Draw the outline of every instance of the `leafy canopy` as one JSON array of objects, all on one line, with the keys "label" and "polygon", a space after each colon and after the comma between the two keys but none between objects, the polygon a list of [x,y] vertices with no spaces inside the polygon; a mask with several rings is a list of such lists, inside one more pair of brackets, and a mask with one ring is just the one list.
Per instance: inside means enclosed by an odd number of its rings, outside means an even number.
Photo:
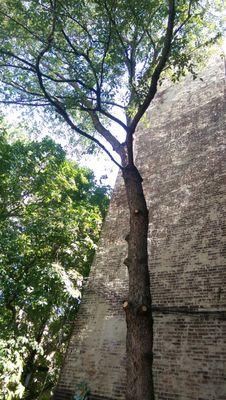
[{"label": "leafy canopy", "polygon": [[[203,47],[213,41],[220,35],[221,25],[219,14],[222,2],[209,0],[143,0],[139,3],[135,0],[81,0],[77,3],[73,0],[7,0],[0,5],[0,54],[2,102],[11,104],[49,107],[56,110],[72,129],[101,146],[113,158],[106,146],[106,140],[126,163],[122,150],[126,145],[117,140],[117,126],[123,129],[126,136],[127,153],[132,140],[131,138],[139,121],[156,93],[158,80],[169,74],[175,80],[188,69],[195,74],[195,62],[204,56]],[[115,136],[111,132],[109,122],[115,122]]]},{"label": "leafy canopy", "polygon": [[55,383],[75,314],[80,300],[82,280],[88,275],[101,225],[108,203],[107,188],[97,186],[91,171],[81,168],[66,159],[65,151],[47,137],[40,142],[25,142],[17,141],[10,144],[5,131],[1,127],[0,142],[0,315],[0,385],[3,398],[8,400],[22,397],[25,385],[34,399],[38,392],[41,398],[49,398],[52,387]]}]

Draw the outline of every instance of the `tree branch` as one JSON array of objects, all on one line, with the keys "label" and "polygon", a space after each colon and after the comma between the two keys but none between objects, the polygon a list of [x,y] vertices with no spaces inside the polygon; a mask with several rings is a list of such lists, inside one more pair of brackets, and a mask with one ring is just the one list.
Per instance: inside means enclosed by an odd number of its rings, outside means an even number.
[{"label": "tree branch", "polygon": [[0,10],[0,14],[1,14],[10,20],[16,23],[16,25],[20,26],[21,27],[32,36],[39,40],[39,41],[43,43],[44,42],[41,37],[36,34],[36,33],[31,31],[28,27],[24,25],[20,22],[14,18]]},{"label": "tree branch", "polygon": [[7,68],[13,68],[22,70],[27,71],[34,73],[34,71],[27,67],[21,66],[20,65],[16,65],[9,63],[0,63],[0,67]]},{"label": "tree branch", "polygon": [[[109,22],[109,32],[107,42],[104,49],[104,53],[102,58],[100,72],[100,78],[99,91],[99,95],[101,92],[102,87],[103,83],[104,67],[105,60],[110,46],[111,38],[111,22]],[[99,105],[101,105],[100,102]]]},{"label": "tree branch", "polygon": [[165,36],[163,49],[158,63],[153,73],[150,86],[146,97],[142,105],[138,109],[137,113],[134,117],[130,126],[130,134],[133,134],[135,130],[138,123],[150,104],[156,93],[157,89],[157,85],[160,75],[164,68],[170,53],[171,45],[172,41],[174,24],[175,18],[175,0],[169,0],[168,19],[166,34]]},{"label": "tree branch", "polygon": [[109,118],[110,119],[118,124],[127,132],[128,128],[122,121],[110,113],[106,111],[101,108],[98,111],[102,114]]},{"label": "tree branch", "polygon": [[66,78],[61,74],[50,70],[50,72],[52,72],[60,79],[56,78],[55,78],[47,74],[42,72],[42,76],[45,77],[45,78],[57,83],[63,83],[76,84],[76,83],[80,85],[85,89],[90,91],[96,94],[98,94],[97,93],[96,89],[85,84],[82,80],[74,78],[75,79]]},{"label": "tree branch", "polygon": [[18,84],[18,83],[13,81],[9,82],[5,81],[6,80],[2,80],[0,81],[8,86],[10,86],[21,92],[26,93],[26,94],[35,96],[40,98],[41,96],[43,99],[43,95],[41,93],[33,92],[26,90],[23,86]]},{"label": "tree branch", "polygon": [[[6,100],[0,100],[0,104],[14,105],[13,104],[20,106],[28,106],[41,107],[48,106],[49,104],[49,102],[43,103],[34,103],[21,100],[16,100],[12,101]],[[35,101],[34,99],[33,101]]]},{"label": "tree branch", "polygon": [[[102,150],[104,150],[114,163],[120,168],[122,167],[114,158],[104,145],[97,139],[81,129],[76,125],[74,123],[61,102],[57,96],[50,94],[44,83],[43,79],[48,79],[62,83],[65,82],[70,84],[74,87],[84,83],[80,80],[76,80],[66,79],[60,75],[60,79],[53,78],[47,74],[43,73],[39,67],[44,56],[51,48],[54,38],[56,19],[57,17],[55,8],[53,6],[52,13],[52,27],[47,39],[46,45],[42,48],[37,56],[35,65],[23,58],[9,51],[2,51],[2,54],[10,57],[24,64],[26,69],[28,66],[30,71],[36,74],[43,97],[49,102],[38,103],[38,100],[28,101],[21,99],[17,99],[10,101],[2,101],[3,104],[34,105],[52,105],[74,131],[78,132],[81,135],[97,144]],[[93,124],[98,133],[111,145],[114,151],[116,151],[122,158],[123,147],[119,141],[112,135],[110,131],[103,126],[95,110],[87,110],[93,122]],[[84,58],[92,70],[99,90],[99,85],[96,73],[89,55],[77,49],[72,43],[68,35],[62,30],[64,37],[76,56]],[[126,130],[126,127],[123,122],[106,111],[100,108],[99,112],[118,123]],[[15,87],[18,90],[30,95],[42,96],[42,94],[28,91],[16,83],[11,81],[11,86]],[[103,72],[103,66],[108,46],[106,47],[104,54],[102,64],[102,74]],[[91,89],[96,93],[96,92],[92,87]]]},{"label": "tree branch", "polygon": [[82,22],[77,20],[74,16],[72,16],[64,6],[65,6],[64,3],[59,0],[58,1],[60,5],[61,4],[62,7],[65,11],[66,12],[61,15],[63,15],[70,18],[73,22],[74,22],[81,28],[82,28],[85,33],[89,38],[92,43],[93,39],[92,36],[87,28],[83,23],[82,25]]},{"label": "tree branch", "polygon": [[102,104],[106,104],[111,106],[121,108],[119,109],[125,110],[126,108],[126,107],[120,104],[114,103],[116,102],[108,101],[103,101],[102,99]]},{"label": "tree branch", "polygon": [[192,15],[191,14],[191,7],[194,0],[190,0],[189,3],[187,16],[186,18],[174,32],[173,36],[175,37],[177,34],[189,20],[190,19]]},{"label": "tree branch", "polygon": [[112,16],[111,10],[109,10],[108,5],[106,0],[104,2],[104,5],[108,16],[108,18],[112,25],[114,25],[115,30],[122,47],[124,52],[125,60],[126,63],[129,62],[129,57],[127,47],[126,47],[122,37],[120,33],[117,28],[117,25],[113,17]]},{"label": "tree branch", "polygon": [[19,61],[26,65],[28,65],[32,71],[36,72],[35,65],[29,62],[23,58],[19,56],[18,56],[15,54],[13,52],[2,49],[0,49],[0,54],[1,54],[14,58]]},{"label": "tree branch", "polygon": [[68,44],[71,48],[76,56],[81,57],[83,57],[89,65],[91,69],[94,76],[96,82],[97,88],[99,88],[99,84],[95,69],[93,66],[92,62],[88,54],[85,53],[77,49],[76,48],[72,43],[69,37],[63,29],[62,28],[62,32],[64,37]]},{"label": "tree branch", "polygon": [[[47,91],[43,82],[43,77],[56,81],[57,80],[41,72],[40,68],[40,64],[41,60],[44,55],[50,48],[52,44],[54,31],[54,23],[46,45],[40,52],[38,56],[37,55],[36,65],[33,64],[9,51],[1,50],[0,51],[2,54],[13,58],[19,61],[28,66],[30,71],[36,74],[38,78],[39,85],[44,95],[48,102],[38,103],[33,98],[32,102],[21,100],[23,99],[9,100],[0,100],[0,104],[14,104],[24,106],[43,106],[52,105],[57,111],[64,119],[68,123],[71,128],[84,137],[91,140],[101,148],[119,168],[123,168],[114,158],[111,154],[101,142],[97,139],[82,130],[73,123],[63,106],[56,98],[54,99]],[[97,115],[93,117],[93,122],[95,119],[95,124],[99,129],[99,134],[101,130],[102,135],[112,146],[114,151],[115,151],[119,154],[121,145],[113,135],[105,128],[102,125],[98,119]],[[60,79],[59,81],[65,81],[68,83],[73,83],[74,80],[70,80]],[[22,89],[17,86],[17,90],[22,90]],[[27,94],[34,94],[26,91]],[[81,83],[80,79],[78,83],[82,84]],[[38,95],[40,98],[41,96],[39,93]]]},{"label": "tree branch", "polygon": [[111,154],[106,148],[100,141],[89,134],[82,130],[77,126],[73,123],[65,109],[62,106],[59,101],[55,100],[49,95],[44,86],[42,79],[42,76],[37,63],[37,73],[41,89],[42,89],[45,96],[49,102],[63,118],[68,124],[71,128],[82,136],[92,141],[100,147],[121,170],[122,167],[114,158]]},{"label": "tree branch", "polygon": [[[88,139],[93,141],[96,144],[103,150],[104,150],[113,162],[121,169],[122,167],[114,158],[111,154],[101,142],[75,125],[64,108],[58,100],[53,98],[47,91],[44,85],[41,71],[40,70],[40,64],[41,60],[44,55],[49,49],[51,46],[53,39],[52,32],[49,37],[49,39],[48,43],[39,54],[37,58],[36,64],[36,68],[39,84],[42,91],[49,102],[57,111],[64,119],[69,125],[72,129],[84,137]],[[107,139],[109,141],[110,145],[112,143]],[[116,140],[113,136],[114,140]]]}]

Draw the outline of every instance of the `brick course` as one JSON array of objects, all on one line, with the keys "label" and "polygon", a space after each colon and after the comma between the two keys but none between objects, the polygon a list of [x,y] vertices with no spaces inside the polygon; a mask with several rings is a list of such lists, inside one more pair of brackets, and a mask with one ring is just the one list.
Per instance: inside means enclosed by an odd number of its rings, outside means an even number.
[{"label": "brick course", "polygon": [[[156,400],[226,400],[226,245],[226,178],[224,68],[222,59],[214,59],[202,74],[203,80],[198,79],[194,81],[189,77],[179,84],[170,86],[159,93],[147,113],[147,117],[139,127],[136,136],[136,161],[144,180],[144,187],[150,214],[149,252],[154,321],[154,371]],[[59,400],[72,399],[79,382],[86,381],[91,390],[93,400],[124,400],[125,378],[125,339],[126,329],[122,305],[127,293],[127,272],[123,262],[126,255],[126,243],[124,239],[128,231],[128,214],[122,179],[118,176],[108,215],[103,228],[98,250],[64,363],[54,399]]]}]

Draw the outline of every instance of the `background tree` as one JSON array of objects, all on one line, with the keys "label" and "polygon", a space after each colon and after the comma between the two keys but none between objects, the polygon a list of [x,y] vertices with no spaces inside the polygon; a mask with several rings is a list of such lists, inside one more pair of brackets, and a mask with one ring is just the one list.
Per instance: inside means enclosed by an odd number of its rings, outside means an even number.
[{"label": "background tree", "polygon": [[103,217],[106,211],[108,200],[106,194],[107,188],[96,186],[93,175],[89,170],[79,167],[66,159],[65,153],[60,146],[47,138],[39,142],[23,142],[19,141],[9,144],[2,129],[0,137],[0,298],[0,379],[1,393],[0,398],[9,400],[23,397],[27,399],[49,399],[56,380],[72,325],[80,301],[83,278],[88,275]]},{"label": "background tree", "polygon": [[[199,60],[204,54],[197,51],[215,40],[220,29],[220,23],[216,18],[219,1],[203,0],[143,0],[139,2],[135,0],[82,0],[78,2],[71,0],[7,0],[1,7],[1,41],[0,56],[2,91],[2,102],[8,104],[27,105],[33,107],[45,107],[56,112],[66,121],[73,131],[99,145],[121,169],[125,185],[130,215],[130,230],[126,239],[128,243],[128,256],[125,261],[128,268],[129,280],[129,291],[128,300],[124,303],[127,325],[127,400],[154,400],[154,392],[152,374],[152,322],[151,301],[147,246],[148,222],[148,211],[142,188],[142,178],[134,162],[133,140],[136,127],[155,95],[158,85],[166,75],[175,80],[188,69],[195,75],[195,59]],[[123,139],[119,140],[119,130],[124,132]]]}]

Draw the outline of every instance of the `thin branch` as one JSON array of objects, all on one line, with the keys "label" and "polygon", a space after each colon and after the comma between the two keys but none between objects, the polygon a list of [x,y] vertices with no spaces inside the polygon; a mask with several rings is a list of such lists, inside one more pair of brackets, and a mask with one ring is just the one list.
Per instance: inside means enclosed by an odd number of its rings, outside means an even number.
[{"label": "thin branch", "polygon": [[[107,54],[110,46],[111,38],[111,23],[109,23],[109,30],[107,42],[105,47],[104,50],[103,59],[102,57],[100,72],[100,79],[99,90],[99,94],[100,94],[102,87],[103,83],[104,69],[104,65]],[[99,104],[100,106],[100,101]]]},{"label": "thin branch", "polygon": [[119,40],[123,49],[124,54],[124,58],[125,64],[127,68],[129,77],[129,84],[131,88],[133,93],[137,95],[135,86],[133,83],[133,81],[135,73],[135,57],[134,59],[136,45],[135,47],[135,42],[131,49],[131,56],[129,56],[128,50],[121,35],[119,31],[115,20],[112,15],[111,10],[109,10],[107,2],[105,1],[104,3],[105,7],[108,17],[109,20],[114,27]]},{"label": "thin branch", "polygon": [[16,20],[16,19],[0,10],[0,14],[1,14],[10,20],[14,22],[19,26],[26,31],[32,36],[39,40],[39,41],[43,43],[44,42],[41,37],[36,34],[36,33],[31,31],[28,27],[24,25],[20,22]]},{"label": "thin branch", "polygon": [[120,108],[120,109],[124,110],[127,108],[124,106],[111,101],[103,101],[102,99],[102,104],[106,104],[111,106]]},{"label": "thin branch", "polygon": [[191,11],[191,7],[194,0],[190,0],[189,3],[187,16],[186,18],[174,32],[173,36],[175,37],[177,34],[190,19],[192,16]]},{"label": "thin branch", "polygon": [[136,88],[133,81],[135,76],[136,63],[135,62],[135,54],[137,47],[141,41],[143,37],[143,35],[142,34],[137,43],[137,32],[138,31],[134,32],[133,44],[129,43],[131,46],[131,51],[129,56],[128,47],[128,42],[125,46],[124,40],[118,29],[117,24],[115,20],[112,15],[112,13],[108,6],[107,1],[104,2],[104,3],[108,18],[111,23],[114,27],[114,28],[122,47],[124,55],[124,59],[126,67],[128,72],[129,80],[129,84],[131,88],[131,95],[128,104],[129,105],[134,94],[137,96]]},{"label": "thin branch", "polygon": [[85,84],[82,80],[78,79],[74,79],[66,78],[61,74],[53,71],[55,75],[59,77],[59,79],[53,77],[48,74],[42,72],[42,76],[45,78],[57,83],[65,83],[74,84],[76,83],[80,85],[85,89],[90,91],[96,94],[97,94],[97,90]]},{"label": "thin branch", "polygon": [[31,70],[35,72],[36,71],[35,66],[35,65],[29,62],[23,58],[14,54],[13,52],[2,49],[0,49],[0,54],[1,54],[12,57],[30,67]]},{"label": "thin branch", "polygon": [[89,65],[91,69],[94,76],[96,82],[97,88],[99,88],[99,84],[95,69],[93,66],[92,62],[88,54],[89,53],[85,53],[77,49],[72,43],[69,37],[63,29],[62,28],[62,32],[64,37],[68,44],[74,52],[75,55],[79,57],[83,57]]},{"label": "thin branch", "polygon": [[[103,150],[104,150],[113,162],[121,169],[122,169],[122,167],[114,158],[111,154],[101,142],[75,125],[62,105],[58,100],[53,98],[47,91],[44,85],[43,80],[42,74],[40,70],[40,63],[42,58],[46,52],[50,49],[53,39],[53,28],[52,31],[49,37],[49,39],[48,43],[39,54],[37,58],[36,65],[36,69],[40,87],[48,101],[57,111],[64,119],[72,129],[84,137],[90,140],[91,140],[95,143]],[[113,137],[115,140],[117,139]],[[111,144],[110,140],[109,143]]]},{"label": "thin branch", "polygon": [[18,65],[16,65],[8,63],[0,63],[0,67],[5,68],[11,68],[20,69],[26,71],[28,71],[34,73],[34,71],[27,67],[22,66]]},{"label": "thin branch", "polygon": [[[48,106],[49,104],[49,102],[43,103],[33,103],[20,100],[8,101],[10,100],[0,100],[0,104],[3,104],[12,105],[12,104],[20,106],[28,106],[41,107]],[[34,99],[33,101],[35,101]]]},{"label": "thin branch", "polygon": [[61,13],[61,15],[68,17],[74,22],[81,28],[82,28],[85,33],[89,38],[92,43],[93,39],[92,36],[87,28],[83,23],[82,25],[82,22],[78,20],[73,16],[69,13],[67,9],[65,9],[65,7],[64,3],[59,0],[58,1],[59,3],[65,11],[65,13]]},{"label": "thin branch", "polygon": [[[30,68],[18,65],[8,64],[9,63],[4,64],[0,64],[0,66],[5,67],[9,67],[16,68],[29,71],[30,72],[32,72],[36,74],[36,70],[35,65],[29,62],[23,58],[18,56],[11,52],[0,49],[0,54],[6,55],[16,59],[17,60],[29,66]],[[88,86],[81,80],[79,79],[68,79],[61,76],[61,79],[57,79],[49,75],[42,72],[42,76],[52,81],[62,83],[67,83],[76,82],[78,83],[86,89],[90,90],[96,94],[97,92],[95,89]]]},{"label": "thin branch", "polygon": [[[61,78],[59,79],[55,78],[45,73],[41,72],[43,77],[57,83],[77,83],[86,89],[96,94],[96,90],[94,88],[87,86],[84,82],[79,79],[68,79],[64,77],[60,74],[55,74]],[[31,73],[36,74],[36,70],[34,65],[32,69],[31,68],[20,65],[16,65],[8,63],[2,63],[1,62],[0,67],[7,68],[13,68],[31,72]],[[28,92],[23,88],[19,89],[19,85],[17,83],[17,89],[22,90],[26,93],[30,94],[34,94],[36,93]],[[10,56],[15,58],[18,59],[19,57],[12,53],[10,53]],[[9,85],[13,86],[13,82],[4,82],[8,85]],[[26,60],[20,58],[21,62],[27,63],[26,62]],[[40,93],[36,95],[40,96]]]},{"label": "thin branch", "polygon": [[127,132],[128,128],[127,125],[126,125],[119,119],[110,113],[106,111],[101,108],[98,111],[103,115],[110,119],[119,125]]},{"label": "thin branch", "polygon": [[142,104],[138,109],[137,113],[134,117],[130,126],[130,133],[133,134],[135,130],[138,123],[150,104],[156,93],[157,89],[157,85],[160,75],[164,68],[170,53],[171,45],[173,36],[173,32],[175,17],[175,0],[169,0],[169,8],[167,28],[165,37],[164,42],[163,50],[158,63],[153,73],[150,86],[147,95]]},{"label": "thin branch", "polygon": [[8,86],[11,86],[17,90],[24,93],[38,97],[43,97],[43,95],[41,93],[33,92],[26,90],[23,86],[18,84],[18,83],[13,81],[9,82],[5,81],[6,80],[2,80],[0,81]]},{"label": "thin branch", "polygon": [[117,25],[113,17],[112,16],[111,10],[109,10],[108,5],[106,0],[104,2],[105,9],[106,9],[109,20],[114,26],[116,33],[124,51],[125,58],[125,62],[129,62],[130,61],[127,48],[120,33],[117,28]]}]

